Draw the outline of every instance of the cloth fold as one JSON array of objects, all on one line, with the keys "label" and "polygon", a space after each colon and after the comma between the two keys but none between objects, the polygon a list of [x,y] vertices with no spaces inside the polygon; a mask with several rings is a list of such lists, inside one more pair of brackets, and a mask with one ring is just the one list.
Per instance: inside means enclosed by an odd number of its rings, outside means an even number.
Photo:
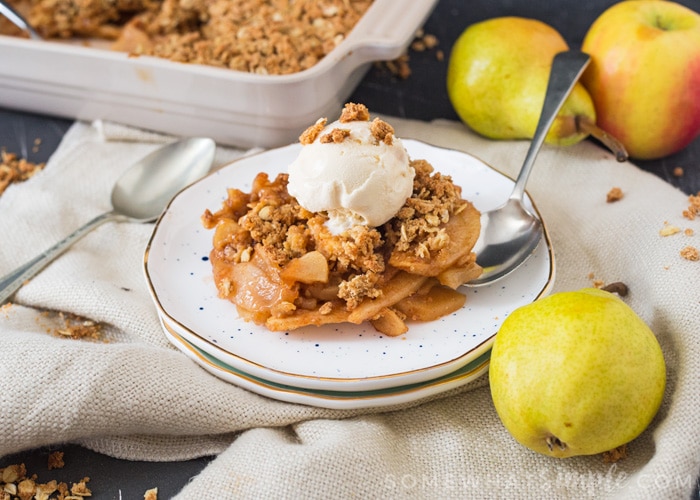
[{"label": "cloth fold", "polygon": [[[88,235],[18,291],[11,305],[0,308],[0,418],[4,430],[0,455],[48,444],[71,442],[123,459],[171,461],[215,454],[216,458],[182,490],[178,498],[220,498],[223,492],[236,492],[236,498],[280,497],[509,498],[555,497],[560,498],[689,498],[700,471],[700,321],[700,263],[682,259],[679,251],[687,245],[699,246],[700,222],[682,218],[688,196],[630,163],[621,164],[593,143],[586,142],[567,148],[543,147],[527,187],[551,234],[556,264],[555,292],[591,286],[594,280],[625,282],[631,290],[625,301],[648,323],[661,342],[668,368],[668,385],[662,409],[648,429],[628,446],[628,458],[610,465],[597,456],[557,460],[535,454],[517,444],[500,423],[491,403],[486,375],[459,389],[400,407],[339,411],[279,402],[252,393],[210,375],[169,344],[163,334],[143,276],[143,250],[154,226],[125,223],[107,223]],[[116,125],[75,123],[43,171],[27,182],[10,186],[0,198],[0,275],[4,275],[108,208],[113,181],[132,163],[171,138]],[[384,116],[395,127],[397,135],[467,152],[514,177],[529,145],[524,141],[493,142],[476,136],[459,123],[444,121],[427,123]],[[104,326],[98,339],[70,339],[56,333],[64,323],[58,312],[82,316]],[[215,162],[220,167],[247,152],[219,146]],[[680,233],[663,238],[658,232],[666,223],[695,230],[695,237]],[[608,190],[620,187],[625,196],[616,203],[605,202]]]}]

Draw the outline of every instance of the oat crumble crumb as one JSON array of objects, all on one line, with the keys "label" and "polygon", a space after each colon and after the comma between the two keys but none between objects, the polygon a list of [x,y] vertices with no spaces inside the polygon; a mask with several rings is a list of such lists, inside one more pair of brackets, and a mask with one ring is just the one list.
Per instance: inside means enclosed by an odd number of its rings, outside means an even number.
[{"label": "oat crumble crumb", "polygon": [[71,494],[81,497],[93,496],[91,490],[87,487],[87,483],[90,481],[90,477],[84,477],[82,480],[72,485],[70,490]]},{"label": "oat crumble crumb", "polygon": [[351,103],[346,103],[343,109],[339,118],[339,123],[346,123],[354,121],[369,121],[370,116],[368,108],[363,104],[354,103],[350,102]]},{"label": "oat crumble crumb", "polygon": [[694,234],[694,230],[690,228],[687,228],[683,231],[685,236],[693,236]]},{"label": "oat crumble crumb", "polygon": [[682,212],[682,215],[686,218],[690,220],[694,220],[699,213],[700,215],[700,192],[696,195],[690,195],[688,199],[689,205],[687,209]]},{"label": "oat crumble crumb", "polygon": [[613,187],[607,194],[607,195],[606,199],[607,203],[612,203],[618,201],[622,199],[624,195],[622,191],[619,187]]},{"label": "oat crumble crumb", "polygon": [[96,340],[100,339],[102,332],[102,325],[91,320],[83,318],[77,315],[69,313],[59,312],[58,315],[63,322],[63,327],[55,329],[55,333],[61,336],[76,339],[89,339]]},{"label": "oat crumble crumb", "polygon": [[49,454],[48,459],[48,465],[47,463],[48,470],[59,469],[63,468],[65,465],[63,457],[64,457],[64,452],[60,451],[56,451]]},{"label": "oat crumble crumb", "polygon": [[144,494],[144,500],[157,500],[158,496],[158,487],[147,490]]},{"label": "oat crumble crumb", "polygon": [[309,127],[303,132],[299,138],[300,143],[303,145],[307,145],[313,143],[325,126],[327,122],[327,118],[319,118],[315,123],[315,124]]},{"label": "oat crumble crumb", "polygon": [[324,144],[329,143],[342,143],[350,134],[350,130],[346,129],[335,128],[328,133],[320,137],[320,142]]},{"label": "oat crumble crumb", "polygon": [[696,261],[700,260],[700,253],[697,248],[691,246],[687,246],[680,250],[680,255],[685,259],[691,261]]},{"label": "oat crumble crumb", "polygon": [[676,177],[682,177],[684,174],[684,170],[682,167],[678,166],[673,169],[673,175]]},{"label": "oat crumble crumb", "polygon": [[1,150],[0,153],[0,195],[5,191],[10,184],[26,181],[45,167],[45,163],[33,163],[21,158],[18,158],[16,154]]},{"label": "oat crumble crumb", "polygon": [[387,145],[391,146],[393,144],[394,130],[392,126],[386,122],[376,117],[371,123],[370,130],[372,134],[379,142],[384,141]]},{"label": "oat crumble crumb", "polygon": [[88,476],[70,487],[64,482],[59,482],[54,479],[44,482],[39,482],[36,474],[28,474],[25,464],[11,464],[4,468],[0,468],[0,500],[47,500],[51,499],[60,500],[80,500],[93,495],[86,484],[89,480]]}]

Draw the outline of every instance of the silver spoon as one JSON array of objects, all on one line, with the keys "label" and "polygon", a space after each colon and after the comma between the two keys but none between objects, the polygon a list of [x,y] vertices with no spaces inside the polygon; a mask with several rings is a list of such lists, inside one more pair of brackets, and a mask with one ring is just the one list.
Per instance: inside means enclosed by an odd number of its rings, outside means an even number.
[{"label": "silver spoon", "polygon": [[16,11],[13,7],[4,1],[0,0],[0,13],[16,26],[26,32],[27,32],[30,38],[36,40],[42,40],[42,38],[24,18],[21,14]]},{"label": "silver spoon", "polygon": [[188,138],[167,145],[151,153],[130,167],[118,180],[114,186],[111,196],[112,210],[96,217],[58,243],[28,262],[6,275],[0,278],[0,304],[4,303],[27,281],[86,234],[103,223],[108,221],[144,223],[154,221],[162,212],[170,200],[176,193],[208,172],[211,166],[215,151],[215,142],[209,138]]},{"label": "silver spoon", "polygon": [[467,283],[467,285],[482,285],[491,283],[509,274],[527,259],[542,238],[543,230],[541,221],[523,205],[525,186],[537,156],[546,136],[554,121],[558,112],[589,62],[590,58],[587,54],[576,51],[568,51],[557,54],[553,61],[543,107],[535,133],[511,194],[506,203],[497,208],[482,214],[482,231],[474,250],[477,255],[477,263],[482,266],[483,272],[480,277]]}]

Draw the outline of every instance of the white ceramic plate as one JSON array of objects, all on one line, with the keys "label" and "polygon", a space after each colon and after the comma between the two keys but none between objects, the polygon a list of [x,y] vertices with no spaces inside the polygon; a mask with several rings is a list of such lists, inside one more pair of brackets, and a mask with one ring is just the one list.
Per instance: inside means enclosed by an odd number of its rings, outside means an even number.
[{"label": "white ceramic plate", "polygon": [[[553,283],[554,259],[545,225],[545,237],[527,261],[512,274],[491,285],[461,289],[467,296],[466,304],[460,311],[432,322],[411,322],[407,334],[393,338],[378,333],[369,325],[344,324],[304,328],[289,332],[273,332],[242,320],[232,303],[218,298],[208,259],[213,232],[202,228],[200,217],[206,208],[217,210],[226,195],[226,188],[233,186],[248,192],[254,175],[264,170],[272,177],[285,170],[302,146],[295,144],[239,160],[215,172],[181,192],[174,198],[156,225],[145,255],[145,272],[153,298],[163,321],[200,348],[233,368],[272,383],[307,389],[357,392],[384,389],[429,381],[452,373],[487,352],[501,323],[511,311],[547,293]],[[410,140],[403,141],[411,157],[428,159],[438,171],[450,175],[463,190],[463,196],[484,211],[499,205],[509,196],[514,182],[472,156]]]},{"label": "white ceramic plate", "polygon": [[267,381],[233,368],[209,353],[188,342],[164,324],[165,333],[170,342],[210,373],[224,380],[261,395],[287,402],[333,409],[352,409],[386,407],[415,401],[459,387],[475,379],[488,370],[490,350],[468,363],[454,372],[439,378],[421,383],[371,391],[350,392],[346,391],[328,391],[298,388]]}]

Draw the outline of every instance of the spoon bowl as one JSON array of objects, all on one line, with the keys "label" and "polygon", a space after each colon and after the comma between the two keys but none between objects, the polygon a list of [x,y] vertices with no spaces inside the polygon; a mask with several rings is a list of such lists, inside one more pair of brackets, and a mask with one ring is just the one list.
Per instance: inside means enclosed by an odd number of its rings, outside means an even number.
[{"label": "spoon bowl", "polygon": [[489,284],[502,278],[511,273],[527,259],[542,239],[543,231],[542,223],[537,216],[529,211],[524,203],[525,186],[537,155],[559,111],[591,59],[587,54],[577,51],[566,51],[556,55],[553,61],[542,111],[532,140],[522,167],[510,196],[506,202],[498,208],[482,213],[481,221],[482,225],[481,233],[474,250],[477,256],[477,262],[483,269],[481,276],[465,284],[472,286]]},{"label": "spoon bowl", "polygon": [[212,163],[216,146],[211,138],[188,138],[167,145],[151,153],[133,165],[118,179],[113,188],[111,198],[113,209],[94,218],[41,254],[8,274],[0,278],[0,304],[4,303],[27,281],[86,234],[105,222],[110,221],[143,223],[154,221],[162,212],[171,198],[181,190],[208,172]]},{"label": "spoon bowl", "polygon": [[115,212],[133,221],[144,222],[155,220],[175,194],[183,188],[202,177],[210,169],[215,150],[214,140],[207,138],[189,138],[174,142],[149,154],[131,167],[116,182],[111,195],[111,202]]}]

